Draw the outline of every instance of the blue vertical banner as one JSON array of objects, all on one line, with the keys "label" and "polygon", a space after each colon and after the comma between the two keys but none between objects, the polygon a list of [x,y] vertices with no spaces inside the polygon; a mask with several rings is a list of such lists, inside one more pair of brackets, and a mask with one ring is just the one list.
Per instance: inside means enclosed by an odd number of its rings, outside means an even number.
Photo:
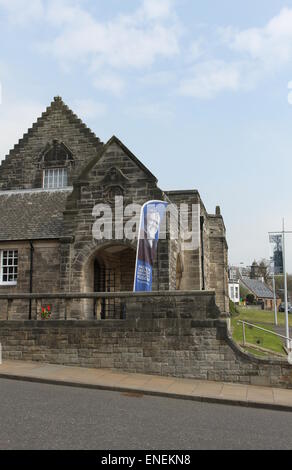
[{"label": "blue vertical banner", "polygon": [[161,224],[165,216],[168,203],[161,201],[152,200],[144,204],[141,211],[137,247],[136,264],[135,271],[134,292],[148,291],[152,291],[152,280],[153,266],[156,254]]},{"label": "blue vertical banner", "polygon": [[271,270],[274,275],[279,275],[284,273],[283,258],[283,235],[281,233],[277,234],[269,235],[270,247],[271,247],[270,266]]}]

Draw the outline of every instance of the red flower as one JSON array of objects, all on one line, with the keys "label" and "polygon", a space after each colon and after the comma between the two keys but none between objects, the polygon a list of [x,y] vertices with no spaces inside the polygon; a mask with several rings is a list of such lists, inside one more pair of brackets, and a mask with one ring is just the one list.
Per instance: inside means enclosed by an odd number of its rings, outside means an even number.
[{"label": "red flower", "polygon": [[51,309],[50,305],[48,305],[47,308],[48,311],[52,310]]},{"label": "red flower", "polygon": [[43,306],[42,308],[42,312],[44,313],[45,312],[45,308]]}]

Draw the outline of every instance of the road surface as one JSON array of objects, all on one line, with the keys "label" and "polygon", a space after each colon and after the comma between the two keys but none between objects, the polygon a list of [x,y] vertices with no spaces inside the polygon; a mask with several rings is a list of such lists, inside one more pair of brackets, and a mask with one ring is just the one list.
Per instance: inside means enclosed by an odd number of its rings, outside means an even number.
[{"label": "road surface", "polygon": [[0,379],[0,449],[102,449],[113,450],[117,449],[130,450],[143,449],[147,450],[198,449],[292,449],[292,413],[204,403],[165,398],[78,388]]}]

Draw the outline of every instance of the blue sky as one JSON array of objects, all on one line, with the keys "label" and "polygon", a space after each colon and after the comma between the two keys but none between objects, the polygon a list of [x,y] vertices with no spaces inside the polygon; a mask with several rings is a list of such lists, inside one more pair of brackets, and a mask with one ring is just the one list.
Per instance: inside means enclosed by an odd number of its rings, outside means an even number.
[{"label": "blue sky", "polygon": [[[292,105],[288,103],[289,84],[292,80],[292,1],[269,0],[245,1],[217,0],[78,0],[0,0],[0,81],[2,85],[2,102],[0,106],[0,160],[56,95],[61,95],[66,103],[81,117],[104,142],[115,133],[158,178],[162,189],[198,189],[209,212],[214,212],[216,205],[220,205],[225,220],[231,262],[250,264],[253,260],[269,256],[267,231],[281,229],[282,217],[286,219],[287,228],[292,230]],[[287,239],[287,265],[292,273],[292,234]]]}]

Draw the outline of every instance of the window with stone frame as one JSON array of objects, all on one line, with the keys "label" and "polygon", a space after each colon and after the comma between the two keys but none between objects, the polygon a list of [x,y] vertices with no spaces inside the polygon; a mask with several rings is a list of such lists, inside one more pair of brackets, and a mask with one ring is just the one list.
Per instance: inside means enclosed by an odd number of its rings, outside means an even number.
[{"label": "window with stone frame", "polygon": [[16,285],[18,276],[18,250],[0,250],[0,285]]},{"label": "window with stone frame", "polygon": [[44,170],[43,175],[43,188],[46,189],[52,189],[63,188],[67,186],[68,184],[68,177],[67,168],[49,168]]},{"label": "window with stone frame", "polygon": [[35,183],[36,187],[39,185],[46,189],[51,189],[64,188],[69,185],[72,174],[72,170],[75,165],[73,155],[69,148],[62,142],[60,142],[55,139],[50,143],[48,143],[36,159],[36,164],[40,170],[37,175]]}]

